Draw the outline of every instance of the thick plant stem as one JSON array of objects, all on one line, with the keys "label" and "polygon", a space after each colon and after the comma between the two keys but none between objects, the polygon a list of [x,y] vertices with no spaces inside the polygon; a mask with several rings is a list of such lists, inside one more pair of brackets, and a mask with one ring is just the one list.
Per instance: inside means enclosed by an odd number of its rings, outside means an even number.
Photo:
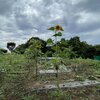
[{"label": "thick plant stem", "polygon": [[[38,58],[38,57],[35,58],[36,66],[36,81],[38,78],[38,64],[37,66],[38,60],[37,62]],[[38,56],[38,53],[36,51],[36,56]]]},{"label": "thick plant stem", "polygon": [[36,81],[38,77],[38,70],[37,59],[36,60]]},{"label": "thick plant stem", "polygon": [[10,62],[9,62],[11,66],[12,64],[12,52],[10,55]]},{"label": "thick plant stem", "polygon": [[[56,57],[58,57],[58,53],[57,42],[57,36],[55,36],[55,40],[56,46]],[[56,30],[55,33],[56,35]]]},{"label": "thick plant stem", "polygon": [[[57,81],[56,79],[57,85],[58,90],[59,88],[59,83],[58,72],[59,68],[57,64],[56,67],[56,75]],[[56,58],[58,61],[58,51],[57,40],[57,36],[55,36],[56,49]],[[56,35],[56,30],[55,33]]]},{"label": "thick plant stem", "polygon": [[59,90],[59,80],[58,73],[58,69],[56,74],[57,80],[57,87]]},{"label": "thick plant stem", "polygon": [[58,57],[58,52],[57,41],[57,37],[55,37],[56,39],[56,57]]}]

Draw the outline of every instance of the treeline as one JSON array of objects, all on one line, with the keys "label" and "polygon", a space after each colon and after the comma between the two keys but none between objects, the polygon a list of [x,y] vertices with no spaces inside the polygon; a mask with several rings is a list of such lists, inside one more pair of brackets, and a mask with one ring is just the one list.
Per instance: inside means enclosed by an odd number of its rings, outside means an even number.
[{"label": "treeline", "polygon": [[[57,47],[59,52],[59,56],[68,56],[70,58],[76,57],[89,58],[93,58],[94,55],[100,55],[100,45],[96,45],[94,46],[90,45],[83,41],[81,42],[79,37],[77,36],[72,38],[68,40],[67,40],[64,38],[63,38],[59,41],[57,43]],[[41,46],[41,50],[43,54],[45,54],[50,57],[54,56],[55,52],[56,44],[48,45],[47,41],[45,41],[37,37],[33,37],[31,38],[24,44],[22,44],[16,47],[17,48],[13,51],[20,54],[24,54],[27,49],[30,48],[31,45],[33,45],[34,47],[35,43],[34,41],[36,40],[40,42]]]},{"label": "treeline", "polygon": [[[93,58],[95,56],[100,56],[100,45],[97,45],[93,46],[88,44],[84,41],[80,41],[80,39],[78,36],[71,38],[68,40],[64,39],[66,38],[61,38],[61,40],[60,41],[56,41],[58,42],[51,45],[48,45],[48,41],[50,41],[50,39],[49,39],[46,41],[43,40],[37,37],[33,37],[28,40],[25,44],[22,44],[16,47],[13,51],[14,52],[19,54],[23,54],[32,46],[37,45],[35,44],[36,42],[34,41],[38,41],[39,42],[41,46],[40,49],[42,53],[42,55],[46,55],[46,56],[50,57],[54,56],[56,51],[55,49],[57,48],[58,50],[58,52],[59,56],[71,58],[79,57],[86,58]],[[3,53],[7,53],[7,50],[3,49],[0,49],[0,54]],[[55,46],[57,45],[57,47]]]}]

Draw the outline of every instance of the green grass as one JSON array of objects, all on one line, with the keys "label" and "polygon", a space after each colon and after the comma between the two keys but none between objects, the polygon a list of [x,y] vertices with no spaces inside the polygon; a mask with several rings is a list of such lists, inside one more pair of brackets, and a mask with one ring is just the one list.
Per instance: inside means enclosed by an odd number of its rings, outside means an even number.
[{"label": "green grass", "polygon": [[26,59],[24,55],[12,54],[6,54],[4,55],[0,55],[0,70],[5,70],[3,71],[9,72],[22,71],[25,69],[23,68],[26,63]]},{"label": "green grass", "polygon": [[[95,98],[97,95],[97,99],[99,98],[99,94],[96,93],[99,93],[95,90],[98,90],[100,87],[94,88],[96,87],[92,88],[90,87],[87,91],[86,89],[88,88],[83,88],[83,90],[79,89],[74,90],[62,91],[58,91],[50,92],[47,94],[37,94],[31,93],[27,95],[29,96],[23,95],[24,92],[29,91],[24,87],[27,87],[27,83],[34,84],[37,82],[41,83],[42,85],[44,81],[50,81],[50,83],[54,83],[56,82],[56,78],[55,75],[53,76],[48,77],[48,76],[41,78],[41,77],[37,79],[40,79],[36,81],[34,77],[33,76],[33,72],[35,71],[33,67],[36,65],[31,60],[29,64],[28,61],[25,56],[26,55],[16,54],[3,54],[5,55],[0,55],[0,78],[1,82],[0,89],[1,91],[0,96],[0,100],[7,100],[1,98],[10,98],[11,95],[14,100],[21,100],[23,97],[23,100],[36,100],[32,98],[40,98],[37,100],[46,100],[44,99],[51,100],[60,100],[65,97],[72,98],[72,99],[67,99],[69,100],[74,100],[73,98],[76,98],[76,100],[80,100],[81,97],[82,99],[81,100],[90,100],[88,97],[87,92],[91,97],[93,94]],[[77,67],[78,70],[74,72],[74,71],[70,74],[63,75],[59,76],[59,81],[62,82],[67,82],[68,79],[72,78],[78,81],[84,81],[85,77],[86,78],[93,80],[95,79],[99,81],[100,81],[100,61],[93,60],[89,59],[84,59],[78,58],[80,59],[63,59],[63,61],[67,68],[69,66],[73,68],[73,67]],[[45,68],[45,66],[43,64],[42,67],[43,68],[39,67],[41,69]],[[29,70],[29,76],[26,74]],[[27,79],[29,78],[27,77],[31,77],[31,80]],[[48,63],[47,66],[48,67],[49,67]],[[45,62],[42,63],[45,64]],[[65,78],[65,80],[62,79]],[[11,93],[12,90],[12,95]],[[78,90],[78,94],[77,92]],[[25,75],[27,76],[24,76]],[[16,98],[18,99],[15,99]]]},{"label": "green grass", "polygon": [[78,74],[82,74],[80,75],[84,74],[96,76],[99,76],[100,74],[100,61],[89,59],[83,59],[80,58],[76,59],[71,59],[63,61],[67,64],[66,65],[70,66],[75,67],[75,66],[81,70],[82,71],[78,71]]}]

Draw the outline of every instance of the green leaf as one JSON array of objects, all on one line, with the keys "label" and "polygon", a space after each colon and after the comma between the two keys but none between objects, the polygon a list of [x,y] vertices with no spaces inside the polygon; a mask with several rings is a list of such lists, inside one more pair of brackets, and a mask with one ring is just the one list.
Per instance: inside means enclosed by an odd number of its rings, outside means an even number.
[{"label": "green leaf", "polygon": [[53,64],[57,64],[57,59],[51,59],[51,61]]},{"label": "green leaf", "polygon": [[55,51],[56,51],[56,46],[52,46],[51,48]]},{"label": "green leaf", "polygon": [[63,27],[62,29],[61,27],[61,31],[64,31]]},{"label": "green leaf", "polygon": [[60,50],[60,47],[57,45],[56,47],[55,45],[51,47],[55,52],[57,50],[55,49]]},{"label": "green leaf", "polygon": [[62,34],[63,33],[59,32],[53,35],[53,36],[57,37],[58,36],[62,36]]},{"label": "green leaf", "polygon": [[47,30],[51,30],[54,31],[55,28],[53,27],[51,27]]},{"label": "green leaf", "polygon": [[47,41],[47,44],[53,44],[52,38],[51,40],[50,37]]},{"label": "green leaf", "polygon": [[62,33],[60,32],[58,32],[58,36],[62,36]]}]

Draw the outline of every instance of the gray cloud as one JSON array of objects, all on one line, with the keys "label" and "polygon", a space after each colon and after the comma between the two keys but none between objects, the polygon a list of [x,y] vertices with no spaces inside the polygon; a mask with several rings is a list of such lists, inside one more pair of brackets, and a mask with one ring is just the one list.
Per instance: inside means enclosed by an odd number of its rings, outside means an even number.
[{"label": "gray cloud", "polygon": [[[100,11],[100,0],[82,0],[84,1],[77,4],[76,5],[78,9],[83,10],[84,10],[88,12],[99,13]],[[79,7],[80,8],[78,8],[78,7]]]},{"label": "gray cloud", "polygon": [[[64,28],[63,37],[69,39],[69,38],[77,35],[81,37],[82,40],[86,41],[91,44],[99,44],[100,42],[98,37],[100,37],[99,30],[98,32],[100,25],[100,15],[99,10],[100,12],[100,5],[99,7],[100,1],[100,0],[56,0],[0,0],[0,44],[1,42],[0,47],[6,47],[6,42],[11,41],[13,41],[19,44],[26,42],[31,36],[38,36],[43,39],[47,39],[47,38],[52,36],[53,33],[47,30],[50,26],[55,26],[53,25],[60,24]],[[95,35],[92,35],[94,34],[95,32]]]},{"label": "gray cloud", "polygon": [[15,1],[16,0],[0,0],[0,15],[2,15],[6,14],[6,15],[10,13],[11,11],[12,13],[12,8]]}]

